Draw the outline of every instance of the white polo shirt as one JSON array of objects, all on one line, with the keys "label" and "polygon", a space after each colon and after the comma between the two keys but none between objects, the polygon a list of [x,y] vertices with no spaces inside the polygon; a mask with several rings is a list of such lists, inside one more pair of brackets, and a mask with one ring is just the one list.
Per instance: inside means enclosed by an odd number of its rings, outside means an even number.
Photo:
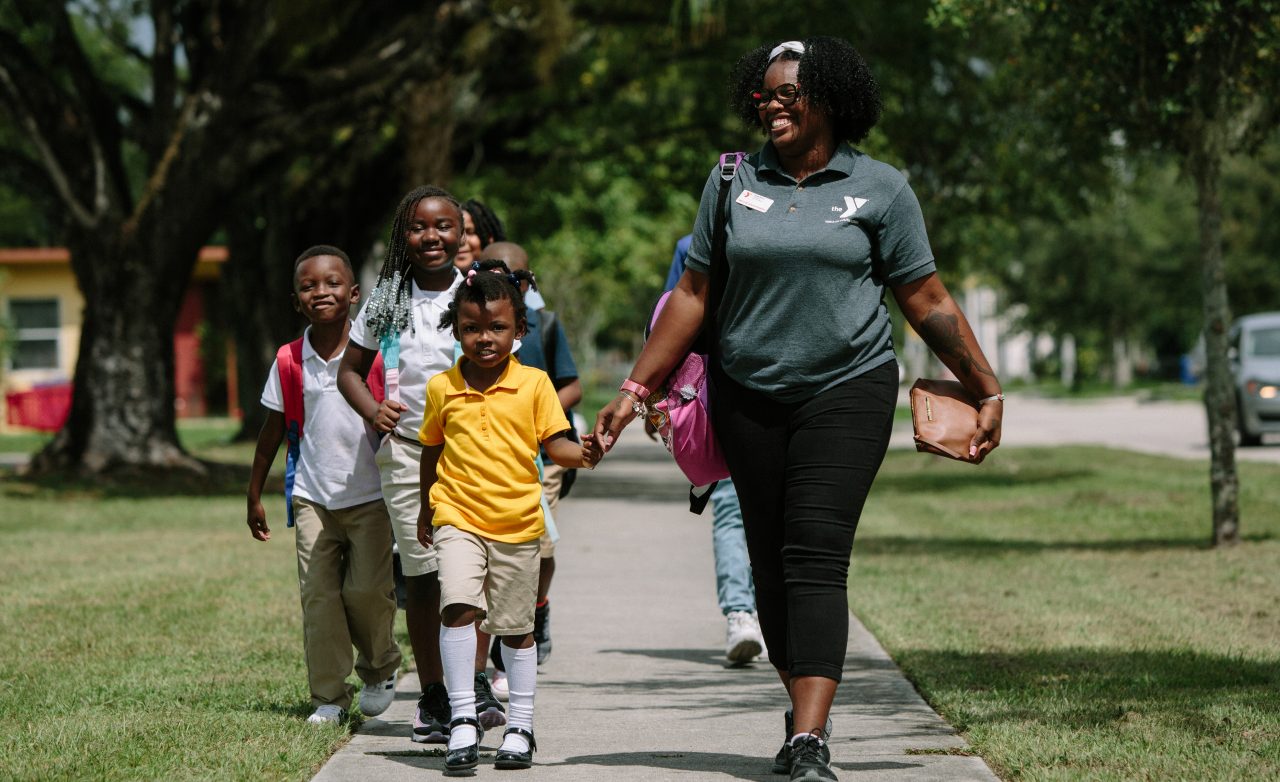
[{"label": "white polo shirt", "polygon": [[[340,394],[336,383],[342,351],[327,361],[318,355],[310,344],[309,326],[303,335],[302,356],[303,400],[304,418],[299,463],[294,485],[295,494],[333,511],[381,499],[380,475],[374,460],[377,433],[359,417]],[[274,361],[260,403],[272,411],[284,413],[284,400],[278,364]]]},{"label": "white polo shirt", "polygon": [[[446,310],[463,278],[461,274],[455,274],[453,281],[446,291],[423,291],[411,279],[412,299],[411,308],[413,327],[400,333],[399,379],[400,401],[404,407],[395,432],[416,444],[423,419],[427,381],[435,375],[450,368],[455,361],[455,341],[451,331],[437,329],[441,317]],[[378,339],[367,330],[367,306],[362,308],[349,333],[349,340],[368,350],[379,350]]]}]

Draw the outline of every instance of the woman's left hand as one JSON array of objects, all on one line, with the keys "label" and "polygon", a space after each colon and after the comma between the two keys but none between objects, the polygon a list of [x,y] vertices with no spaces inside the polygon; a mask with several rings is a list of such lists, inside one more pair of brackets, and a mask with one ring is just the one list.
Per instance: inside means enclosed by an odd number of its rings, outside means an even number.
[{"label": "woman's left hand", "polygon": [[980,406],[979,410],[977,430],[970,444],[969,460],[975,463],[981,463],[989,453],[999,445],[1001,434],[1003,410],[1003,400],[992,400]]},{"label": "woman's left hand", "polygon": [[627,394],[619,393],[612,401],[600,410],[593,433],[606,453],[610,450],[620,433],[637,415],[632,399]]}]

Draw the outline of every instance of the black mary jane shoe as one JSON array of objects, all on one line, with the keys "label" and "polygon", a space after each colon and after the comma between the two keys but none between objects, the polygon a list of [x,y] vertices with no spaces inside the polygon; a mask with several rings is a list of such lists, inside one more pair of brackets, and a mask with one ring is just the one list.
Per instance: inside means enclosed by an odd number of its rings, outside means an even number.
[{"label": "black mary jane shoe", "polygon": [[532,759],[533,753],[536,749],[536,741],[532,732],[520,728],[510,727],[504,733],[504,740],[506,735],[513,733],[526,737],[529,743],[529,750],[522,752],[517,752],[499,749],[496,754],[495,763],[495,769],[511,770],[528,769],[532,766]]},{"label": "black mary jane shoe", "polygon": [[472,770],[478,765],[479,755],[479,743],[483,735],[483,731],[477,719],[468,717],[460,717],[452,720],[448,725],[451,732],[461,725],[471,725],[475,727],[477,735],[475,742],[468,746],[455,749],[447,749],[445,756],[445,774],[451,774],[458,772]]}]

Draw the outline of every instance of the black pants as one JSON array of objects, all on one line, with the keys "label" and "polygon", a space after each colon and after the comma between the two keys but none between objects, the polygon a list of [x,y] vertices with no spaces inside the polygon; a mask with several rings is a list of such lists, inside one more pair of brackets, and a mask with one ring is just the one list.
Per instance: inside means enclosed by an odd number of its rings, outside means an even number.
[{"label": "black pants", "polygon": [[772,665],[793,676],[820,676],[840,681],[847,644],[848,622],[847,577],[853,539],[865,500],[888,447],[897,395],[897,363],[892,361],[805,401],[785,404],[744,387],[717,371],[713,377],[713,422],[739,496],[750,557],[759,616]]}]

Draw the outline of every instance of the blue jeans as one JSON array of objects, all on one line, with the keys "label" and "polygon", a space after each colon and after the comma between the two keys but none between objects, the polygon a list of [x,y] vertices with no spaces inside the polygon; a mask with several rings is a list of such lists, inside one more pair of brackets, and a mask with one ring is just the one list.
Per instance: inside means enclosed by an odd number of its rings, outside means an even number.
[{"label": "blue jeans", "polygon": [[739,500],[731,478],[719,482],[711,496],[713,515],[712,531],[719,607],[725,616],[734,611],[755,612],[756,606],[750,563]]}]

